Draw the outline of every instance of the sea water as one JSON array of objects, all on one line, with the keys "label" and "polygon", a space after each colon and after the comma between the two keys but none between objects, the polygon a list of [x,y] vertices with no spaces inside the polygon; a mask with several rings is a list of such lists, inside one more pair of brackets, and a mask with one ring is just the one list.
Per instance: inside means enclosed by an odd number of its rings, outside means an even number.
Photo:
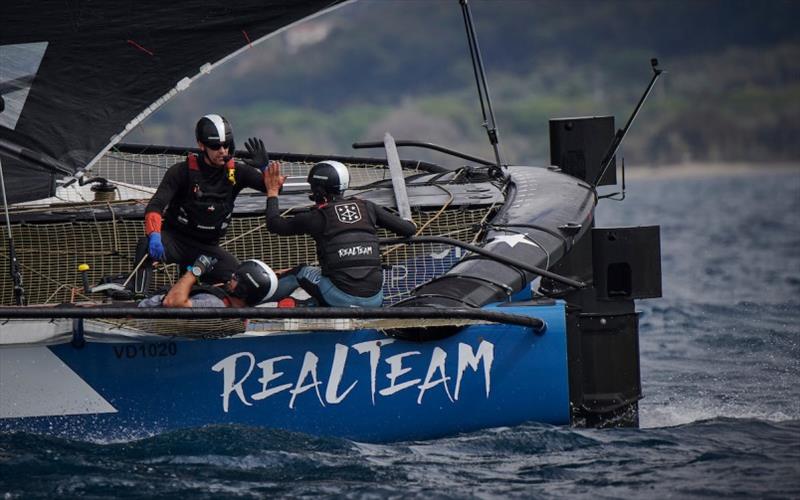
[{"label": "sea water", "polygon": [[716,176],[645,176],[629,182],[625,202],[601,201],[597,226],[661,225],[664,298],[640,301],[641,321],[640,342],[644,399],[640,403],[641,429],[590,430],[534,424],[487,430],[440,440],[376,445],[269,430],[224,426],[182,431],[125,443],[79,442],[21,433],[0,434],[0,494],[7,498],[63,497],[74,498],[136,497],[253,498],[268,496],[422,497],[651,498],[800,498],[800,189],[800,170],[788,170]]}]

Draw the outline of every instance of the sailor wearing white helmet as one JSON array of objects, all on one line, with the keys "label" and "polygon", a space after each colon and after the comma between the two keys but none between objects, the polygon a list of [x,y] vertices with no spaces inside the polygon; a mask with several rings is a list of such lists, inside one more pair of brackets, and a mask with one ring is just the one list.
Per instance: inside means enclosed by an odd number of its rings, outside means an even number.
[{"label": "sailor wearing white helmet", "polygon": [[262,141],[252,137],[245,144],[250,156],[242,164],[233,160],[235,144],[231,126],[225,118],[214,113],[204,116],[196,123],[195,132],[199,154],[190,153],[185,160],[169,168],[145,210],[145,232],[147,236],[138,242],[136,264],[147,254],[156,262],[176,263],[182,268],[192,264],[199,255],[206,255],[217,260],[216,266],[202,277],[206,283],[219,283],[228,279],[239,263],[238,259],[219,246],[219,241],[224,237],[231,221],[235,200],[241,190],[248,187],[265,192],[261,174],[270,160]]},{"label": "sailor wearing white helmet", "polygon": [[329,160],[315,164],[309,171],[308,180],[311,190],[310,197],[316,206],[309,211],[295,214],[292,218],[284,218],[280,215],[278,195],[286,177],[280,174],[280,164],[272,163],[264,174],[264,182],[268,196],[266,214],[268,230],[279,235],[309,234],[315,240],[319,266],[300,265],[282,274],[273,300],[278,301],[287,297],[299,287],[311,295],[318,305],[338,307],[380,307],[383,300],[383,279],[377,228],[382,227],[403,236],[412,236],[417,229],[414,224],[367,200],[343,197],[349,186],[349,172],[343,163]]}]

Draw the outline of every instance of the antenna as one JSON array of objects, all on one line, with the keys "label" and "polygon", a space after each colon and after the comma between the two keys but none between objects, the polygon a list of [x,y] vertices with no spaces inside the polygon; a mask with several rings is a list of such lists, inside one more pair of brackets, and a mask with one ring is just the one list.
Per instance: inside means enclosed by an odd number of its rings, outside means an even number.
[{"label": "antenna", "polygon": [[658,59],[652,58],[650,62],[653,71],[653,75],[645,91],[636,106],[623,129],[618,129],[602,162],[600,172],[592,184],[592,187],[596,189],[599,183],[609,167],[611,162],[620,146],[629,129],[639,112],[644,102],[649,95],[656,81],[664,71],[658,68]]},{"label": "antenna", "polygon": [[502,170],[503,168],[503,163],[499,149],[499,136],[491,104],[486,77],[469,5],[467,0],[460,0],[469,46],[471,59],[479,97],[483,119],[483,126],[486,128],[489,139],[494,151],[497,167]]}]

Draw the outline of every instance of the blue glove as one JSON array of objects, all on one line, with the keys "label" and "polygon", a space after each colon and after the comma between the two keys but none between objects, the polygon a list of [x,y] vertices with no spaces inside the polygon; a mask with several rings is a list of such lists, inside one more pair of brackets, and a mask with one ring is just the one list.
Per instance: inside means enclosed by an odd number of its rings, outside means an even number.
[{"label": "blue glove", "polygon": [[262,140],[254,138],[249,138],[245,145],[246,148],[251,157],[243,160],[246,164],[258,169],[263,173],[269,164],[269,156]]},{"label": "blue glove", "polygon": [[163,244],[161,238],[161,234],[158,232],[154,232],[149,235],[149,244],[148,251],[151,258],[157,261],[163,261],[165,258],[165,252]]}]

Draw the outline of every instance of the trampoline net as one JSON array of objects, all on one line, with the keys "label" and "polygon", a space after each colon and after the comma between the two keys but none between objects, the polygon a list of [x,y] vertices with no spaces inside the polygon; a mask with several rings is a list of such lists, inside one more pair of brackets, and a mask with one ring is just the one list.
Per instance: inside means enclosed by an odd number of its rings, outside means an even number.
[{"label": "trampoline net", "polygon": [[[126,190],[127,200],[81,201],[79,197],[63,189],[46,204],[20,204],[13,211],[58,213],[59,203],[79,204],[91,208],[103,207],[112,213],[112,220],[12,224],[12,233],[28,304],[48,304],[86,300],[102,300],[102,294],[84,295],[78,265],[88,264],[87,278],[91,286],[98,284],[103,277],[116,276],[122,281],[133,272],[136,242],[143,234],[142,218],[126,218],[115,214],[115,207],[121,204],[146,203],[168,167],[185,157],[172,154],[134,154],[111,151],[93,168],[91,175],[102,177],[115,184],[126,183],[135,187]],[[281,237],[266,231],[264,216],[235,216],[222,246],[242,260],[252,258],[261,259],[277,270],[315,262],[317,258],[313,240],[306,236]],[[443,273],[462,257],[460,248],[439,244],[419,244],[383,248],[385,305],[390,305],[408,296],[415,287]],[[451,206],[438,210],[411,209],[421,236],[445,236],[465,242],[474,242],[478,235],[480,224],[490,218],[496,207],[491,205],[475,206]],[[365,185],[390,176],[384,164],[353,163],[347,165],[351,172],[353,188]],[[178,276],[174,265],[155,271],[151,290],[168,287]],[[14,305],[13,284],[8,272],[1,272],[0,277],[0,299],[3,305]],[[284,172],[290,175],[305,176],[313,161],[282,162]],[[4,248],[0,253],[4,270],[8,270],[8,249]],[[93,196],[91,191],[84,188],[82,196]],[[395,236],[382,230],[380,237]],[[406,174],[418,173],[411,169]]]}]

